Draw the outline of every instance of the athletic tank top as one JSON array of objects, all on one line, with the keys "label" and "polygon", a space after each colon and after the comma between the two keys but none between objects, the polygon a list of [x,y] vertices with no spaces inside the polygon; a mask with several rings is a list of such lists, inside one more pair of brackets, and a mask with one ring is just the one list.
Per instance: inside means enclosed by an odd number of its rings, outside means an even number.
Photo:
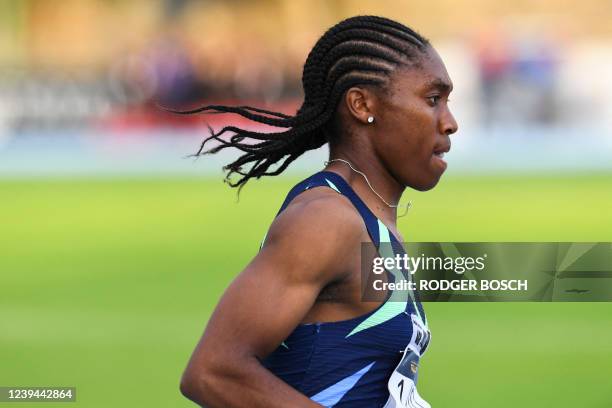
[{"label": "athletic tank top", "polygon": [[[388,380],[400,362],[409,343],[414,343],[416,331],[413,319],[418,316],[426,326],[427,322],[418,294],[405,291],[396,291],[389,294],[386,301],[372,311],[364,315],[343,321],[306,324],[301,324],[261,363],[269,370],[294,388],[325,407],[375,408],[385,406],[389,398]],[[297,195],[309,189],[321,186],[331,188],[348,198],[362,217],[370,238],[377,248],[381,257],[405,254],[401,243],[371,211],[342,177],[333,172],[321,171],[300,182],[290,190],[277,215],[281,213]],[[421,356],[427,348],[430,336],[428,330],[417,337]],[[396,280],[407,278],[407,274],[396,270],[390,272],[390,277]]]}]

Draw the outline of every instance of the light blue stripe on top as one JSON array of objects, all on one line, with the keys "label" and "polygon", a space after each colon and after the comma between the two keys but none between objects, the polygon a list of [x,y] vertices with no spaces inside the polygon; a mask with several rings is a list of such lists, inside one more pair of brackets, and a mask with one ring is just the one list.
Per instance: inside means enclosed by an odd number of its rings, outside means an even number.
[{"label": "light blue stripe on top", "polygon": [[337,188],[335,184],[326,178],[325,180],[328,184],[328,185],[339,193],[341,193],[339,189]]},{"label": "light blue stripe on top", "polygon": [[[406,309],[407,301],[402,295],[401,291],[394,291],[389,298],[378,310],[363,321],[346,336],[347,338],[362,331],[384,323],[403,313]],[[380,242],[388,245],[381,245],[379,250],[381,256],[390,258],[394,257],[393,249],[390,244],[391,242],[390,233],[387,227],[378,219]],[[391,271],[393,277],[396,283],[399,282],[399,273],[395,271]]]},{"label": "light blue stripe on top", "polygon": [[309,398],[325,407],[332,407],[338,403],[346,394],[346,393],[352,389],[362,376],[368,372],[375,362],[373,362],[360,370],[343,379],[336,383],[313,396]]}]

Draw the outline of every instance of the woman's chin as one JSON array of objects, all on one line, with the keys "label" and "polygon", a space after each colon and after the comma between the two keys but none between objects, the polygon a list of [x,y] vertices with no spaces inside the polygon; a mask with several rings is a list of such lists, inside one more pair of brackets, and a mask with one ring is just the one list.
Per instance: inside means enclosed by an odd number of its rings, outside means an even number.
[{"label": "woman's chin", "polygon": [[408,184],[407,186],[415,190],[420,191],[427,191],[433,189],[438,183],[442,175],[443,174],[426,179],[418,181],[420,182]]}]

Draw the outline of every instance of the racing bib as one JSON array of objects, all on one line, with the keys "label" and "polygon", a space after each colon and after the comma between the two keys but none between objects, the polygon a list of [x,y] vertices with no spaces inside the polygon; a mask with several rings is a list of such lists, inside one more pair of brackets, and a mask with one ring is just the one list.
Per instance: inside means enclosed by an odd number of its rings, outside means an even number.
[{"label": "racing bib", "polygon": [[388,387],[390,395],[388,401],[383,408],[431,408],[430,404],[421,398],[416,388],[418,376],[418,367],[421,356],[428,346],[431,335],[429,331],[420,318],[412,314],[413,334],[410,342],[403,352],[403,356],[400,362],[393,372],[388,382]]}]

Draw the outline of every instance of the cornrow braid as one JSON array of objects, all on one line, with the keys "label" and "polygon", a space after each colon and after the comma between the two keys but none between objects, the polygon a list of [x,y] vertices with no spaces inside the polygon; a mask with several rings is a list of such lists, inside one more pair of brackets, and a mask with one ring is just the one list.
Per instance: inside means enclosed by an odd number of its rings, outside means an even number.
[{"label": "cornrow braid", "polygon": [[[201,113],[233,113],[255,122],[280,128],[278,132],[264,133],[227,125],[217,132],[209,127],[210,135],[204,139],[194,156],[213,154],[230,147],[240,150],[244,154],[222,168],[227,172],[225,180],[230,186],[242,188],[249,179],[280,174],[295,160],[307,151],[316,149],[328,142],[325,130],[332,120],[340,99],[350,87],[358,85],[386,86],[390,75],[399,65],[419,64],[419,53],[424,53],[429,44],[428,40],[406,26],[386,18],[375,16],[356,16],[344,20],[327,30],[310,51],[303,68],[302,81],[304,92],[304,101],[294,116],[248,106],[209,105],[189,110],[164,109],[170,112],[187,115]],[[219,144],[205,151],[207,143],[213,139]],[[233,174],[241,175],[236,182],[230,179]],[[229,137],[221,137],[230,131]],[[277,164],[275,169],[269,168]]]}]

